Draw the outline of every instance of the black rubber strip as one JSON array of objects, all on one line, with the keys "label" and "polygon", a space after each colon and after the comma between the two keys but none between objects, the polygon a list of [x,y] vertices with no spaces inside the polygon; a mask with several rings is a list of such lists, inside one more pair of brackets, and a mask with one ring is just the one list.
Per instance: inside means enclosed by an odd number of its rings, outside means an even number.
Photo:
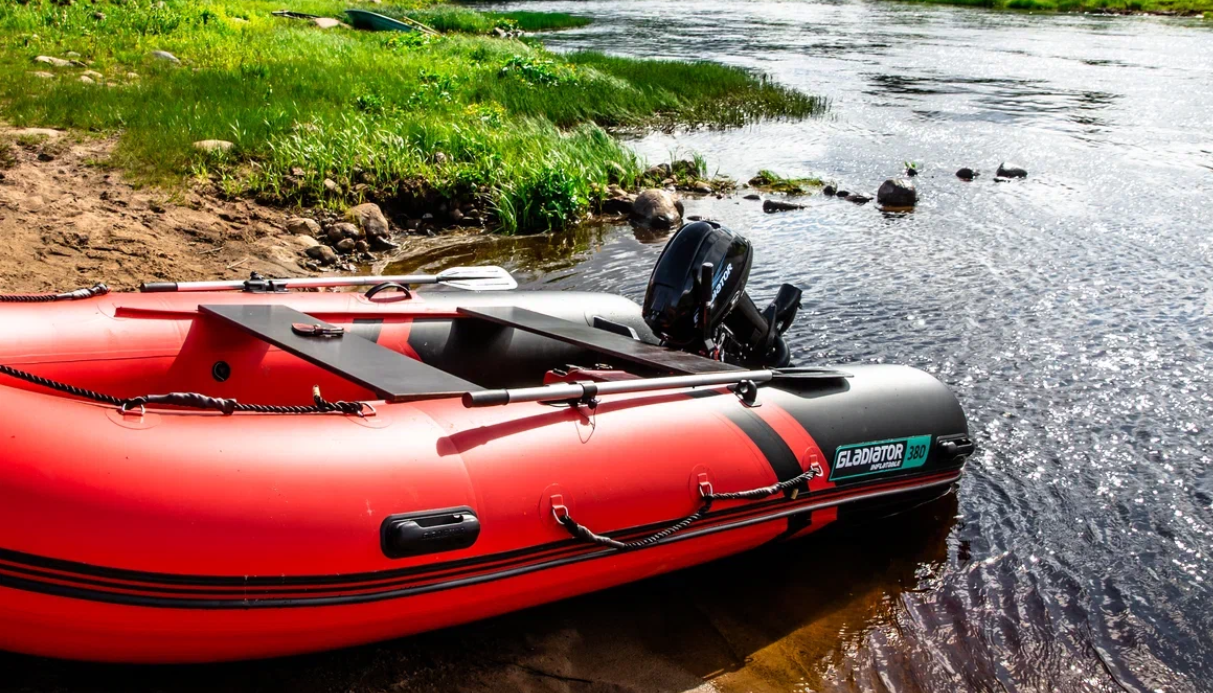
[{"label": "black rubber strip", "polygon": [[730,407],[726,412],[727,417],[744,432],[759,449],[762,454],[767,460],[779,481],[785,481],[797,477],[803,473],[797,456],[779,434],[765,421],[746,407]]},{"label": "black rubber strip", "polygon": [[380,336],[383,320],[382,318],[354,318],[350,332],[371,342],[377,342]]},{"label": "black rubber strip", "polygon": [[[0,586],[27,591],[83,600],[142,607],[197,610],[243,610],[265,608],[321,607],[368,603],[413,596],[515,577],[533,572],[565,566],[618,553],[615,549],[605,549],[457,579],[379,592],[319,597],[260,599],[187,599],[108,592],[23,578],[0,573]],[[776,512],[692,530],[671,537],[652,546],[659,546],[790,517],[818,509],[939,486],[951,485],[960,479],[957,473],[948,477],[928,480],[908,487],[899,487],[854,494],[836,499],[804,503]]]}]

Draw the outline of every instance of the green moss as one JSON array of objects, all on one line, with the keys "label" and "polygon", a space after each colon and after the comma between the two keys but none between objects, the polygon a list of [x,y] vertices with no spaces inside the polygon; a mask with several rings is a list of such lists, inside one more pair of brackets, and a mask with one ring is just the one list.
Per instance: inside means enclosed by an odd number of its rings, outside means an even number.
[{"label": "green moss", "polygon": [[814,177],[792,178],[785,177],[769,170],[762,170],[748,182],[750,186],[773,192],[777,192],[789,194],[803,194],[814,188],[823,186],[824,182],[819,178]]}]

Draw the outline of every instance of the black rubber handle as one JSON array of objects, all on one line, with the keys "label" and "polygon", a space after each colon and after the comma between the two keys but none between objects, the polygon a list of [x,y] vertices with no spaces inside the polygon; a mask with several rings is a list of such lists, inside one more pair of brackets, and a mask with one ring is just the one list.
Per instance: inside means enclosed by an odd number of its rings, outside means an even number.
[{"label": "black rubber handle", "polygon": [[505,390],[486,390],[484,391],[468,392],[463,394],[462,398],[462,402],[465,408],[496,406],[508,404],[510,400],[509,392]]},{"label": "black rubber handle", "polygon": [[139,288],[141,292],[149,293],[162,292],[174,292],[178,290],[178,286],[176,282],[146,282],[141,284]]},{"label": "black rubber handle", "polygon": [[386,518],[381,528],[381,544],[383,552],[388,558],[399,558],[468,548],[474,544],[480,532],[480,521],[470,508],[462,507],[452,509],[395,515]]}]

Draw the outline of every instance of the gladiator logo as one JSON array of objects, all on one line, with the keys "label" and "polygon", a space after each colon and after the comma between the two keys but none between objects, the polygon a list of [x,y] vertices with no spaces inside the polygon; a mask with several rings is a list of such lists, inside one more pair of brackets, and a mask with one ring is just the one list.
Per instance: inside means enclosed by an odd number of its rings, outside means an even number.
[{"label": "gladiator logo", "polygon": [[919,467],[925,463],[930,449],[931,435],[868,442],[842,446],[837,449],[830,476],[831,481]]}]

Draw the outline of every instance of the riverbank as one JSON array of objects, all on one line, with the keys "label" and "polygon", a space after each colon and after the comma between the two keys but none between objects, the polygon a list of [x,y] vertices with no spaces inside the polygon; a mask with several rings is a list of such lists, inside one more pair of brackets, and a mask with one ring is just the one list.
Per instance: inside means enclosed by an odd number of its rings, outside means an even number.
[{"label": "riverbank", "polygon": [[[388,14],[421,13],[450,31],[439,35],[360,32],[338,23],[272,16],[281,6],[267,0],[147,0],[67,4],[36,0],[0,8],[0,38],[9,46],[0,62],[11,77],[0,86],[0,116],[17,127],[52,127],[117,139],[106,163],[140,183],[210,185],[229,198],[248,198],[274,206],[337,209],[368,200],[418,216],[468,207],[485,227],[509,233],[558,229],[582,217],[607,197],[610,184],[634,188],[646,167],[605,129],[662,125],[735,126],[757,118],[802,118],[821,111],[823,102],[741,70],[712,64],[620,59],[586,51],[559,56],[512,34],[519,28],[576,24],[568,15],[545,19],[534,13],[476,15],[472,10],[434,6],[426,0],[365,7]],[[306,0],[292,4],[293,11],[339,20],[348,2]]]},{"label": "riverbank", "polygon": [[1213,0],[899,0],[906,2],[976,7],[991,9],[1120,15],[1144,14],[1149,15],[1195,17],[1203,16],[1207,18],[1213,17]]}]

